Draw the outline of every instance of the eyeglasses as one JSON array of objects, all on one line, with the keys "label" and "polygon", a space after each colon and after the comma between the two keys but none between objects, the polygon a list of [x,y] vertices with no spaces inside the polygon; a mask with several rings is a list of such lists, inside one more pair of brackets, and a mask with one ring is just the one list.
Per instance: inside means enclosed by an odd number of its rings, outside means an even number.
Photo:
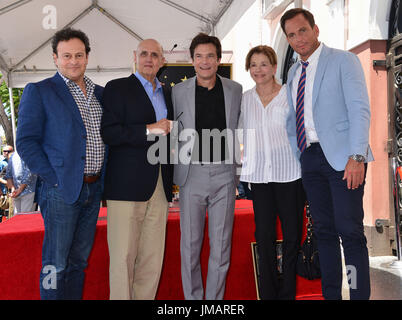
[{"label": "eyeglasses", "polygon": [[3,153],[9,153],[13,151],[10,150],[3,150]]}]

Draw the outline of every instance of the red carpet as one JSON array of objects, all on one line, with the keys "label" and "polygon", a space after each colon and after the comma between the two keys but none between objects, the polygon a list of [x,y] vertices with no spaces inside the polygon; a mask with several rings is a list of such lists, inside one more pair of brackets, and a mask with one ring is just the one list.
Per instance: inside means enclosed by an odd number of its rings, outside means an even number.
[{"label": "red carpet", "polygon": [[[41,250],[43,235],[43,222],[40,214],[19,215],[0,223],[0,269],[0,299],[39,299],[39,274],[41,266]],[[224,299],[231,300],[254,300],[257,298],[250,243],[254,241],[254,221],[251,201],[245,200],[237,200],[233,234],[231,265],[228,273],[226,289]],[[84,299],[93,300],[104,300],[109,298],[108,275],[108,269],[109,259],[106,236],[106,208],[101,208],[95,238],[95,242],[86,272],[86,280],[84,290]],[[165,259],[160,283],[156,299],[161,300],[183,300],[180,272],[180,234],[178,209],[172,208],[169,215],[166,239]],[[320,280],[309,281],[298,277],[297,286],[297,300],[312,300],[321,299],[321,284]],[[206,278],[207,260],[209,252],[208,237],[208,231],[206,226],[205,231],[205,238],[201,256],[203,278]]]}]

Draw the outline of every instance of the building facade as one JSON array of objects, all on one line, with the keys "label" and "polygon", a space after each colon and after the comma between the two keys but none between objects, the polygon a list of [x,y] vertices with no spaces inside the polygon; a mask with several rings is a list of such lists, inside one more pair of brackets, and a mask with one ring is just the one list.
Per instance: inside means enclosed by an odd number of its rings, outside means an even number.
[{"label": "building facade", "polygon": [[[253,86],[251,79],[244,69],[244,59],[249,49],[256,45],[265,44],[274,48],[278,56],[277,80],[285,84],[287,71],[297,58],[289,46],[279,23],[280,18],[286,10],[296,7],[306,8],[313,13],[320,32],[319,40],[328,46],[353,52],[358,56],[363,66],[369,95],[371,110],[370,145],[376,160],[368,165],[364,201],[365,216],[364,221],[370,256],[397,254],[395,225],[399,223],[399,216],[395,217],[394,194],[394,173],[392,167],[392,158],[396,158],[397,167],[402,165],[402,109],[399,116],[400,102],[402,95],[402,42],[401,38],[402,28],[402,0],[257,0],[223,41],[223,46],[230,46],[233,50],[234,79],[242,83],[246,90]],[[399,139],[399,126],[401,130],[401,139]],[[397,208],[398,214],[400,206],[399,202]]]}]

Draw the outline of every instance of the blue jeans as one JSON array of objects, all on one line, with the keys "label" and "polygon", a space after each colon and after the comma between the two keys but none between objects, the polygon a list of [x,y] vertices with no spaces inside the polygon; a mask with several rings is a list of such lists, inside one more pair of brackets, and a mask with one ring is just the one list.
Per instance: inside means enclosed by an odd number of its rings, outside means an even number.
[{"label": "blue jeans", "polygon": [[40,294],[42,300],[60,300],[64,299],[73,300],[81,299],[82,295],[84,280],[84,270],[87,266],[87,260],[92,248],[100,205],[101,197],[101,183],[100,180],[92,184],[83,184],[81,192],[77,201],[72,204],[65,203],[61,194],[57,187],[54,187],[44,184],[40,187],[39,196],[39,204],[44,221],[45,229],[42,252],[42,267],[40,275]]}]

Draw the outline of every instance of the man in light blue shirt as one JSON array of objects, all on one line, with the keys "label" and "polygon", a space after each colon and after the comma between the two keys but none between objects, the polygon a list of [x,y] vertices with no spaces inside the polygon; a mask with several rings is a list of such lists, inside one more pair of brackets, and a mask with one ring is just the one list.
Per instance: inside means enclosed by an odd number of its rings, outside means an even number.
[{"label": "man in light blue shirt", "polygon": [[162,119],[167,118],[167,109],[163,93],[162,85],[156,77],[154,79],[155,89],[153,84],[148,80],[143,77],[137,70],[135,75],[141,83],[145,90],[152,104],[155,111],[156,117],[157,122]]},{"label": "man in light blue shirt", "polygon": [[169,202],[172,198],[172,188],[173,166],[162,159],[168,156],[169,148],[162,150],[159,145],[168,145],[170,128],[173,116],[170,92],[157,80],[156,75],[165,62],[161,45],[155,39],[147,39],[140,42],[134,57],[137,72],[128,77],[111,80],[106,84],[103,96],[104,113],[102,118],[101,133],[103,140],[110,148],[106,167],[104,196],[108,207],[107,235],[110,263],[109,270],[110,300],[124,300],[128,299],[151,300],[155,298],[161,273],[164,253],[166,224],[168,215]]},{"label": "man in light blue shirt", "polygon": [[35,189],[37,177],[36,175],[32,174],[26,165],[17,153],[15,151],[9,160],[5,177],[7,181],[7,185],[10,190],[11,188],[11,198],[13,198],[14,204],[14,214],[25,212],[30,212],[34,211],[34,205]]}]

